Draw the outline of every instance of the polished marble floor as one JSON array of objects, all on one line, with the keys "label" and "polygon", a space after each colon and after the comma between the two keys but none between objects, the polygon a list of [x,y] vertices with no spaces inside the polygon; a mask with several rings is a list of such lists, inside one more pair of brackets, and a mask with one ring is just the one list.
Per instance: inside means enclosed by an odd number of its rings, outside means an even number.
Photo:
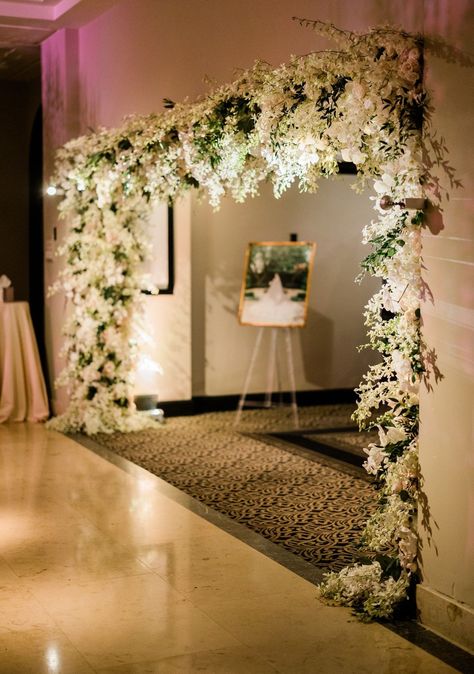
[{"label": "polished marble floor", "polygon": [[168,497],[157,485],[156,477],[129,473],[68,438],[34,424],[2,424],[0,434],[0,674],[89,674],[183,674],[201,672],[213,674],[339,674],[443,674],[458,671],[379,624],[360,624],[345,609],[329,607],[318,601],[317,587]]}]

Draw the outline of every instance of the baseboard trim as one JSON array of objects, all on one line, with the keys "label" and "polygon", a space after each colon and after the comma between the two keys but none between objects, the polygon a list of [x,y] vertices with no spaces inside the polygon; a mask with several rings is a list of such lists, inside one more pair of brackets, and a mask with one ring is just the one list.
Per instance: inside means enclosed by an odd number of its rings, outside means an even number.
[{"label": "baseboard trim", "polygon": [[[166,416],[182,416],[219,411],[231,411],[236,409],[240,398],[239,394],[211,396],[196,396],[189,400],[169,401],[159,401],[158,406],[164,410]],[[356,395],[353,389],[342,388],[338,389],[325,389],[296,392],[297,403],[300,407],[315,405],[356,403]],[[291,392],[285,391],[274,395],[274,400],[286,404],[291,402]],[[260,402],[264,400],[265,393],[251,393],[245,399],[249,402]]]},{"label": "baseboard trim", "polygon": [[438,635],[462,648],[470,653],[474,654],[474,609],[467,605],[459,602],[433,589],[421,584],[417,586],[417,604],[418,618],[421,624]]}]

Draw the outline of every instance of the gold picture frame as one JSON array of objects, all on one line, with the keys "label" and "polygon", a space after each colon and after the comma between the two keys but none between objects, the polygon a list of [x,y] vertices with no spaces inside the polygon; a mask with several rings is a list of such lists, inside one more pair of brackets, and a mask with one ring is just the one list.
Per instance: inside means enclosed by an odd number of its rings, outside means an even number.
[{"label": "gold picture frame", "polygon": [[316,246],[316,242],[276,241],[265,241],[263,242],[249,242],[245,253],[243,275],[238,314],[240,324],[264,327],[305,327],[307,317],[308,303]]}]

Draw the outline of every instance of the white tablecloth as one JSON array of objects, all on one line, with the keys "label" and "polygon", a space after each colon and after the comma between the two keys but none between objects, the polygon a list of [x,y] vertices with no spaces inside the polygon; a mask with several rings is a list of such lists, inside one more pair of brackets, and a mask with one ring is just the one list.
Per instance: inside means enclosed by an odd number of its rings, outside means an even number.
[{"label": "white tablecloth", "polygon": [[6,303],[0,302],[0,422],[11,421],[42,421],[48,418],[49,412],[47,394],[29,309],[28,302],[16,302]]}]

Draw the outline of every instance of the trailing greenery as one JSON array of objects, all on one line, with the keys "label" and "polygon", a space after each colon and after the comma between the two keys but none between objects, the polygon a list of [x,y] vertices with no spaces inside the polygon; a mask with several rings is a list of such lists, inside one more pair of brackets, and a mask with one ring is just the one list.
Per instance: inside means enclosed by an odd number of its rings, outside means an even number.
[{"label": "trailing greenery", "polygon": [[428,181],[422,169],[421,127],[427,98],[422,88],[420,39],[381,28],[362,36],[316,22],[309,22],[314,29],[338,42],[338,51],[312,53],[274,69],[260,62],[230,85],[223,86],[193,104],[165,100],[165,111],[145,117],[131,116],[119,129],[103,130],[69,142],[58,153],[54,182],[62,198],[59,209],[69,228],[61,250],[66,262],[54,289],[64,292],[71,308],[64,329],[66,366],[59,380],[71,389],[69,408],[50,424],[59,430],[92,433],[136,430],[145,423],[133,406],[133,375],[136,346],[133,327],[147,282],[140,272],[140,264],[148,253],[148,217],[154,200],[171,201],[191,188],[204,193],[216,208],[225,193],[240,201],[257,194],[262,180],[271,181],[277,198],[295,181],[301,190],[317,190],[318,181],[338,172],[338,161],[353,162],[357,167],[356,190],[373,184],[375,218],[363,231],[364,242],[373,248],[362,264],[364,271],[381,278],[382,288],[368,303],[365,314],[370,346],[380,352],[381,361],[371,367],[357,390],[359,399],[355,417],[360,425],[378,428],[379,441],[368,446],[365,467],[379,481],[380,509],[369,521],[363,538],[370,554],[365,562],[328,576],[322,586],[323,597],[350,605],[365,618],[390,617],[398,603],[404,599],[417,570],[416,506],[418,493],[418,387],[424,370],[419,328],[421,212],[413,217],[403,207],[382,211],[377,200],[387,194],[395,203],[412,196],[419,197]]}]

